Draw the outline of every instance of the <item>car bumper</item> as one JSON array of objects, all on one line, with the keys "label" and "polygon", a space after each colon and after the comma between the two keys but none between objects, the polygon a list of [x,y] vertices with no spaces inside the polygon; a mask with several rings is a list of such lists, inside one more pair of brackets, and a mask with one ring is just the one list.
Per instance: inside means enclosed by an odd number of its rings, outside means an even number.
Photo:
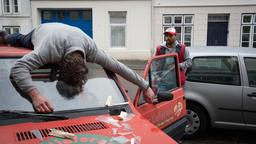
[{"label": "car bumper", "polygon": [[182,118],[166,128],[163,129],[163,131],[173,138],[173,139],[177,141],[181,139],[183,137],[185,128],[186,128],[187,120],[187,119],[188,118],[184,117]]}]

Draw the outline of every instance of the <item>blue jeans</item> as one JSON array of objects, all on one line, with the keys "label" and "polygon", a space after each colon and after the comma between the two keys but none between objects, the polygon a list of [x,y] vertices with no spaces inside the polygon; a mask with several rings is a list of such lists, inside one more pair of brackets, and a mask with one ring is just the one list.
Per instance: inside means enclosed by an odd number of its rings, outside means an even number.
[{"label": "blue jeans", "polygon": [[34,47],[31,40],[33,32],[34,32],[34,30],[29,33],[25,35],[18,33],[14,33],[7,36],[6,41],[6,42],[12,46],[19,47],[23,47],[31,49],[35,48]]}]

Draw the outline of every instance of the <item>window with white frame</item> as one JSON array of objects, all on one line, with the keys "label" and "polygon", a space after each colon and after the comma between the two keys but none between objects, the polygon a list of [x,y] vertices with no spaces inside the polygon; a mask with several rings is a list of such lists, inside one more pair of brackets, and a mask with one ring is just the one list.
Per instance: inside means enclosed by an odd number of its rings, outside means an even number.
[{"label": "window with white frame", "polygon": [[126,45],[126,20],[127,12],[125,11],[111,11],[110,13],[109,11],[110,23],[110,36],[111,40],[110,45],[112,47],[125,47]]},{"label": "window with white frame", "polygon": [[176,15],[164,14],[163,17],[163,33],[167,28],[172,27],[174,27],[176,30],[176,39],[181,42],[185,44],[187,46],[192,46],[193,28],[193,15]]},{"label": "window with white frame", "polygon": [[20,26],[3,26],[3,30],[10,34],[15,33],[21,32],[20,31]]},{"label": "window with white frame", "polygon": [[256,13],[252,13],[254,14],[242,14],[242,18],[241,31],[241,37],[240,46],[245,47],[251,47],[256,48]]},{"label": "window with white frame", "polygon": [[16,14],[20,12],[20,0],[2,0],[3,8],[3,14]]}]

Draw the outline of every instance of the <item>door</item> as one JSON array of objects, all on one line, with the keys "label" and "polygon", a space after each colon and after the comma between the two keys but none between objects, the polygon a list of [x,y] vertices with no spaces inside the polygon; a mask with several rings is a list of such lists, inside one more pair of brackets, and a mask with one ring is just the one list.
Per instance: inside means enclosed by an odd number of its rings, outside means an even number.
[{"label": "door", "polygon": [[57,22],[63,23],[77,27],[84,31],[85,33],[91,37],[93,37],[92,28],[92,10],[90,9],[86,10],[42,10],[42,23]]},{"label": "door", "polygon": [[207,46],[227,46],[227,42],[228,28],[229,14],[209,14],[208,17],[208,23],[207,40]]},{"label": "door", "polygon": [[244,57],[243,61],[245,65],[245,68],[242,68],[246,71],[245,74],[245,84],[243,94],[243,101],[244,111],[243,109],[245,122],[247,124],[256,124],[256,86],[256,57]]},{"label": "door", "polygon": [[144,101],[143,96],[140,90],[138,90],[134,101],[135,108],[147,119],[160,128],[164,128],[168,126],[177,120],[185,116],[186,114],[186,105],[184,97],[184,93],[182,88],[180,82],[179,68],[177,58],[177,54],[169,54],[165,55],[154,57],[149,61],[144,72],[144,78],[148,80],[151,87],[157,97],[158,102],[153,104],[149,104]]},{"label": "door", "polygon": [[208,22],[208,26],[207,41],[207,46],[227,46],[227,42],[228,26],[228,22]]}]

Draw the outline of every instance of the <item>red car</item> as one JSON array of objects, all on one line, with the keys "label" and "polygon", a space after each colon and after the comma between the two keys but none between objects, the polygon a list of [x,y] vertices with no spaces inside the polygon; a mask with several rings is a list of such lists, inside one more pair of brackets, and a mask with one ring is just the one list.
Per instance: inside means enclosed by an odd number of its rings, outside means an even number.
[{"label": "red car", "polygon": [[[173,144],[178,143],[173,139],[179,139],[183,134],[186,123],[186,106],[183,89],[180,84],[179,76],[177,55],[172,54],[168,55],[155,57],[148,62],[145,72],[144,77],[148,79],[158,98],[158,103],[152,104],[145,103],[139,89],[133,101],[126,92],[115,74],[104,69],[100,65],[89,63],[87,65],[89,70],[87,83],[83,87],[84,91],[73,99],[68,100],[60,96],[56,89],[56,82],[57,68],[52,65],[47,65],[37,70],[31,72],[32,78],[34,83],[43,94],[51,101],[54,106],[55,112],[48,114],[41,114],[34,111],[29,99],[26,99],[26,95],[20,91],[15,85],[12,85],[12,81],[9,77],[10,73],[10,68],[17,59],[30,52],[30,50],[12,47],[0,46],[0,134],[0,143],[74,143],[113,144],[124,143],[159,144]],[[159,62],[169,63],[170,67],[159,66]],[[108,100],[109,105],[105,106]],[[163,129],[169,136],[162,131]]]}]

